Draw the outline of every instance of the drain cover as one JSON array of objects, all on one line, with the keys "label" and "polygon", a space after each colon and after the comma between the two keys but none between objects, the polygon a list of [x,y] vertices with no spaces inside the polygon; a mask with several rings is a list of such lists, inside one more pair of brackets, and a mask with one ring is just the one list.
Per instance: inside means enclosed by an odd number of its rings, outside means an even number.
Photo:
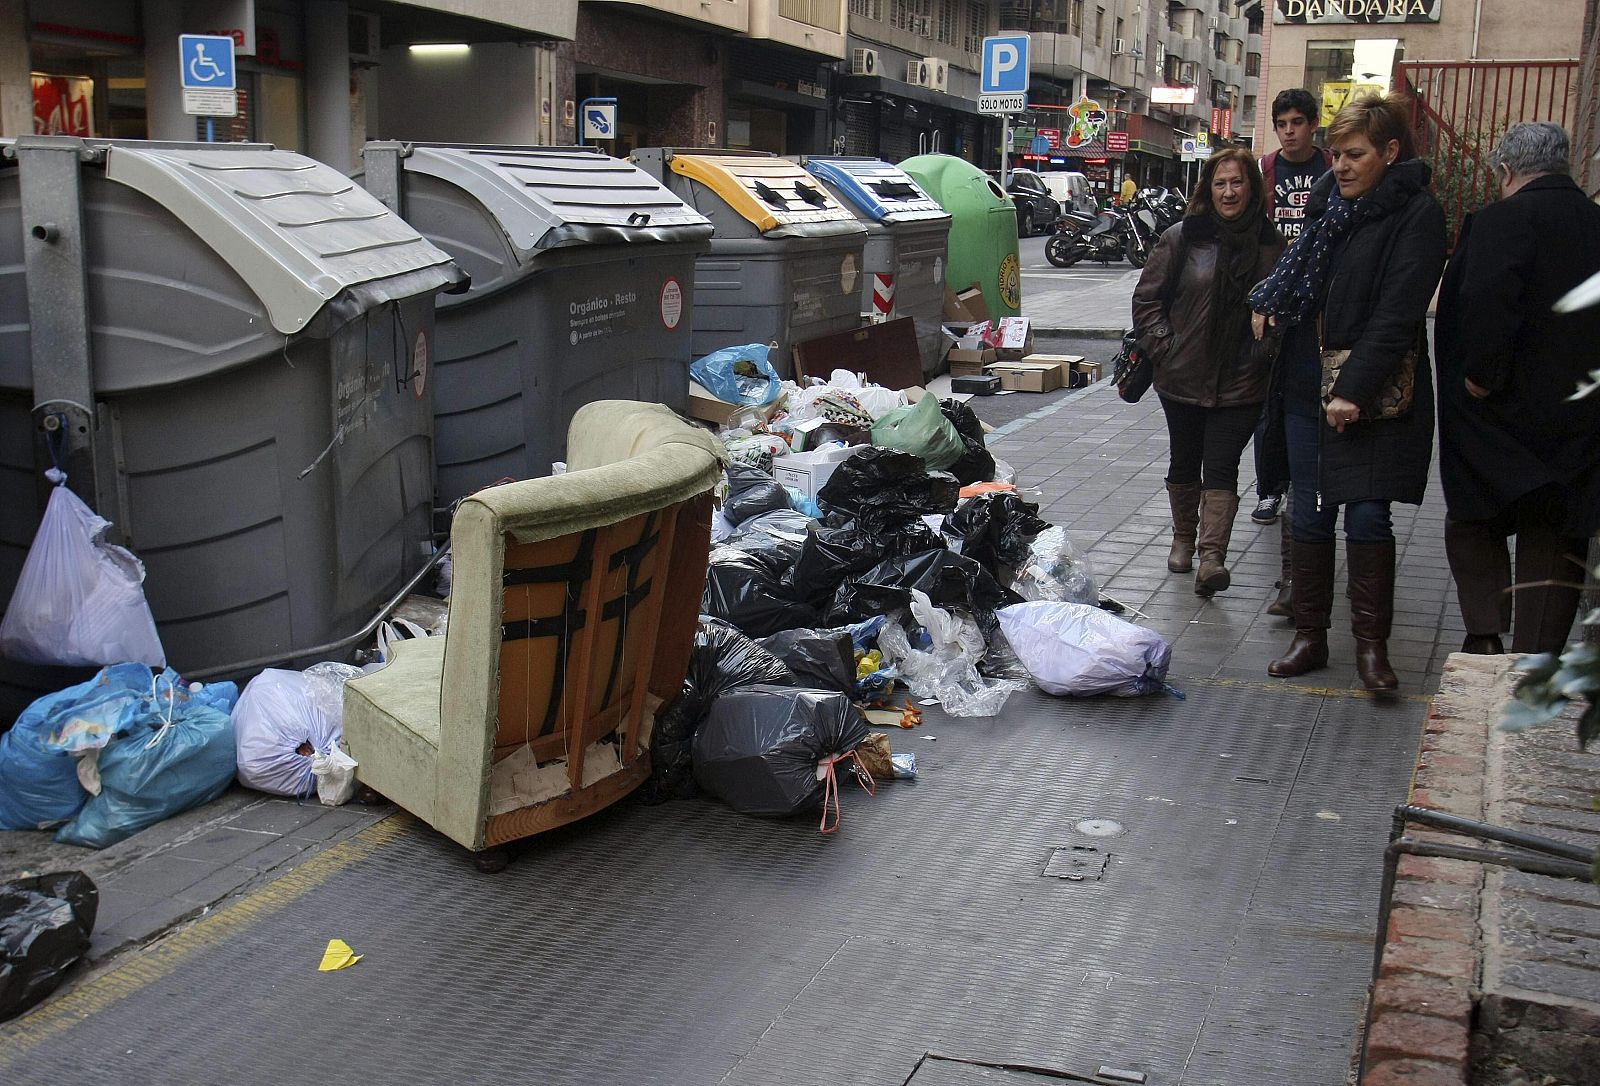
[{"label": "drain cover", "polygon": [[1110,855],[1095,847],[1075,845],[1053,849],[1042,876],[1073,881],[1099,881],[1104,875]]},{"label": "drain cover", "polygon": [[1077,822],[1075,827],[1078,832],[1087,836],[1096,837],[1113,837],[1122,835],[1126,830],[1121,823],[1111,819],[1099,818],[1089,818]]}]

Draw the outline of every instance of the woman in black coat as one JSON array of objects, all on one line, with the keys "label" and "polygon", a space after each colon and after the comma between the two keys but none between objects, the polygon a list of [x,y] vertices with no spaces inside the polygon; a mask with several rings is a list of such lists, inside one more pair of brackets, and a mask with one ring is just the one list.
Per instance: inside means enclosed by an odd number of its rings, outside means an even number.
[{"label": "woman in black coat", "polygon": [[[1438,322],[1441,477],[1447,506],[1446,547],[1467,632],[1463,652],[1504,652],[1499,634],[1512,630],[1514,652],[1558,652],[1567,641],[1578,606],[1587,538],[1600,528],[1600,396],[1569,399],[1600,363],[1600,307],[1560,315],[1553,303],[1600,268],[1600,210],[1569,176],[1569,139],[1560,126],[1542,122],[1518,124],[1507,130],[1492,158],[1502,198],[1474,215],[1463,228],[1441,289]],[[1515,625],[1508,535],[1516,534]]]},{"label": "woman in black coat", "polygon": [[[1344,507],[1348,581],[1358,673],[1367,689],[1392,690],[1399,685],[1386,654],[1393,614],[1395,549],[1390,503],[1421,504],[1432,454],[1434,414],[1425,329],[1426,312],[1446,260],[1446,231],[1443,211],[1427,190],[1432,171],[1414,155],[1405,100],[1367,95],[1343,109],[1326,132],[1335,163],[1311,191],[1305,231],[1279,262],[1271,277],[1250,295],[1258,336],[1272,323],[1285,326],[1279,370],[1294,497],[1292,512],[1295,637],[1286,654],[1268,666],[1274,676],[1294,676],[1327,666],[1338,509]],[[1329,387],[1324,388],[1324,353],[1346,352]]]}]

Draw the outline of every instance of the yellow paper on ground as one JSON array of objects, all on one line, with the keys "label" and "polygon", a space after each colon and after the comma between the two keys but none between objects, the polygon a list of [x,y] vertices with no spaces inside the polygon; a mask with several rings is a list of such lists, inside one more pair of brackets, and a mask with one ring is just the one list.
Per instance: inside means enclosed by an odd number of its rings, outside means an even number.
[{"label": "yellow paper on ground", "polygon": [[360,961],[364,955],[355,954],[352,948],[342,939],[330,939],[319,966],[319,971],[331,971],[343,969],[353,965]]}]

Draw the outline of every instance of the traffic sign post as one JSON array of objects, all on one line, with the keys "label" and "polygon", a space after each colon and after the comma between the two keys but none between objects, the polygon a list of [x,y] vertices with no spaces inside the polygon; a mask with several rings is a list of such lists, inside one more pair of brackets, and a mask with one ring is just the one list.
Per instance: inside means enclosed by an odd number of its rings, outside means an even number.
[{"label": "traffic sign post", "polygon": [[1000,184],[1003,189],[1009,182],[1009,132],[1011,115],[1025,111],[1030,76],[1029,61],[1029,34],[1023,33],[990,36],[982,40],[979,113],[1002,116],[1002,130]]},{"label": "traffic sign post", "polygon": [[236,72],[234,42],[231,37],[215,35],[179,35],[180,81],[184,112],[191,115],[233,117],[237,115]]},{"label": "traffic sign post", "polygon": [[616,98],[590,98],[583,101],[578,109],[582,119],[582,141],[610,141],[616,139],[616,122],[617,102]]}]

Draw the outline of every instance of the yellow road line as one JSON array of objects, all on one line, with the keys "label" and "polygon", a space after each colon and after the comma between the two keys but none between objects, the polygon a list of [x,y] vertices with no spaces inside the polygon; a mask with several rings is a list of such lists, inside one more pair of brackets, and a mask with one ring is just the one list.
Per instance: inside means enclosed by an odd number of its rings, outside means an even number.
[{"label": "yellow road line", "polygon": [[1319,697],[1428,703],[1433,700],[1431,695],[1379,693],[1363,689],[1336,688],[1308,686],[1289,683],[1219,677],[1197,677],[1184,680],[1193,683],[1279,693],[1288,693]]},{"label": "yellow road line", "polygon": [[324,850],[286,874],[142,950],[135,949],[124,961],[88,979],[65,995],[0,1028],[0,1069],[5,1069],[34,1048],[150,986],[202,952],[216,948],[308,894],[354,864],[391,845],[415,823],[412,817],[401,813],[378,822],[345,841]]}]

